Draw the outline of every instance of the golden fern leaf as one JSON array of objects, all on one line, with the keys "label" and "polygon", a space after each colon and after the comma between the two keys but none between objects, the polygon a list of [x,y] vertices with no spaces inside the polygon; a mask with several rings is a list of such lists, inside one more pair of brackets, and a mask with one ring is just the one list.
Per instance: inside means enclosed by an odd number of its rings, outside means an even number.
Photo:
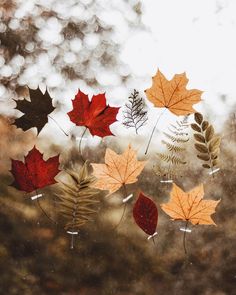
[{"label": "golden fern leaf", "polygon": [[163,167],[158,166],[154,171],[156,175],[163,178],[164,183],[167,177],[167,181],[173,180],[173,178],[177,178],[178,174],[176,171],[178,165],[178,172],[180,171],[179,166],[181,164],[185,164],[187,163],[181,158],[185,156],[181,153],[186,150],[183,144],[189,141],[187,129],[189,128],[188,119],[186,115],[182,121],[176,121],[176,124],[170,124],[169,133],[163,132],[166,139],[161,142],[166,146],[167,152],[161,153],[157,153],[157,155],[161,161],[165,162],[164,163]]},{"label": "golden fern leaf", "polygon": [[186,164],[186,162],[181,160],[180,158],[174,155],[172,155],[161,153],[157,153],[157,154],[161,160],[165,161],[165,162],[174,164],[175,165],[182,164]]},{"label": "golden fern leaf", "polygon": [[166,167],[160,167],[159,165],[155,165],[153,168],[153,172],[157,175],[156,176],[160,177],[164,180],[169,180],[177,177],[177,172],[176,174],[175,170],[171,170]]},{"label": "golden fern leaf", "polygon": [[163,132],[164,135],[173,142],[176,143],[174,142],[179,143],[186,143],[189,139],[187,138],[175,136],[169,134],[165,132]]},{"label": "golden fern leaf", "polygon": [[162,142],[165,146],[166,144],[167,149],[171,152],[175,152],[175,153],[184,151],[187,150],[183,147],[174,145],[164,140],[162,140]]},{"label": "golden fern leaf", "polygon": [[79,228],[92,219],[92,215],[97,212],[96,204],[100,202],[97,198],[100,190],[91,187],[95,180],[95,178],[89,175],[88,170],[88,166],[87,161],[80,170],[79,172],[72,170],[67,170],[68,182],[60,182],[61,186],[61,193],[57,195],[58,199],[59,207],[59,211],[62,215],[66,221],[65,225],[65,229],[71,231],[78,231]]}]

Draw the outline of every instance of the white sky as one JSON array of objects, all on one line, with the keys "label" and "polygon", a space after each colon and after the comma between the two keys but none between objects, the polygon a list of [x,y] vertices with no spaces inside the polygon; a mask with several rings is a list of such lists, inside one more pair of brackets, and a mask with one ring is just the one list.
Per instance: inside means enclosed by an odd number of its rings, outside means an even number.
[{"label": "white sky", "polygon": [[[228,112],[236,102],[236,1],[196,0],[145,0],[143,22],[148,28],[148,32],[134,31],[125,42],[121,57],[130,67],[133,78],[128,87],[143,90],[151,86],[151,78],[156,72],[158,67],[170,80],[175,73],[186,72],[189,79],[189,88],[196,88],[204,91],[203,98],[204,102],[197,105],[195,109],[210,114],[212,122],[217,125],[216,128],[220,129],[222,123],[227,117]],[[115,88],[107,90],[107,96],[111,104],[123,104],[126,98],[126,89]],[[143,135],[148,135],[147,131],[151,130],[160,111],[150,105],[149,115],[150,121],[143,131]],[[132,140],[132,132],[128,130],[116,123],[112,125],[112,130],[118,135],[127,135]],[[159,124],[161,127],[165,125],[170,121],[176,120],[176,117],[167,115],[163,117]],[[220,95],[227,95],[227,100],[225,104],[219,99]],[[119,119],[123,119],[120,113]],[[96,141],[96,137],[92,141]]]},{"label": "white sky", "polygon": [[[204,99],[208,108],[213,108],[215,114],[220,115],[225,115],[229,109],[218,100],[218,96],[223,94],[229,96],[228,107],[236,101],[236,20],[236,1],[196,0],[167,0],[163,1],[155,0],[145,0],[145,13],[143,19],[144,23],[150,28],[151,36],[145,34],[145,36],[137,34],[129,39],[128,49],[126,47],[126,60],[131,66],[134,72],[139,73],[155,74],[157,67],[170,79],[176,73],[186,72],[190,80],[189,87],[204,90],[203,100]],[[137,50],[132,50],[133,46],[136,41]]]},{"label": "white sky", "polygon": [[[106,87],[106,79],[112,79],[111,75],[99,73],[100,80],[104,80],[104,88],[110,105],[122,105],[126,100],[130,90],[134,88],[144,90],[151,86],[151,78],[159,68],[167,78],[171,79],[174,74],[186,72],[189,81],[189,88],[196,88],[204,91],[203,98],[204,102],[197,105],[197,110],[210,114],[212,122],[219,129],[229,111],[236,102],[236,1],[232,0],[161,0],[143,0],[143,22],[148,28],[148,32],[136,31],[131,32],[124,40],[120,58],[130,67],[131,78],[127,83],[126,87]],[[71,108],[71,100],[79,86],[76,81],[66,84],[65,90],[60,90],[52,96],[66,102],[65,114],[55,113],[54,117],[63,124],[65,131],[73,127],[70,123],[66,114]],[[149,122],[142,132],[146,136],[154,124],[160,110],[152,107],[150,102]],[[48,135],[55,136],[55,142],[62,141],[59,131],[52,121],[42,132],[40,136]],[[120,123],[114,123],[111,128],[116,135],[127,135],[132,139],[133,132],[122,127]],[[160,126],[166,125],[169,121],[177,119],[173,116],[165,115],[160,122]],[[226,94],[226,103],[222,102],[219,97]],[[99,142],[98,138],[94,136],[90,143]],[[78,135],[82,130],[78,128]],[[91,94],[89,87],[87,93]],[[116,27],[119,28],[119,20]],[[87,92],[85,87],[82,91]],[[122,119],[121,113],[118,118]]]}]

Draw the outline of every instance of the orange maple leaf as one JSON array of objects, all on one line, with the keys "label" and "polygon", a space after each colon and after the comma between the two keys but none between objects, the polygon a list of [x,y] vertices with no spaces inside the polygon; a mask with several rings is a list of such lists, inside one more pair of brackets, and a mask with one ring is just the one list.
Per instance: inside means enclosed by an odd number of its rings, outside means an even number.
[{"label": "orange maple leaf", "polygon": [[216,207],[220,200],[216,201],[210,200],[203,200],[204,190],[202,184],[187,192],[182,191],[176,184],[173,184],[172,190],[170,194],[170,201],[167,203],[161,205],[162,210],[164,210],[169,216],[175,220],[182,220],[190,222],[195,225],[198,224],[211,224],[216,225],[212,219],[210,215],[214,213]]},{"label": "orange maple leaf", "polygon": [[170,81],[166,79],[164,75],[158,70],[157,74],[153,78],[153,83],[151,87],[145,91],[148,98],[155,106],[160,108],[164,107],[168,109],[177,116],[182,115],[186,115],[191,113],[195,113],[195,111],[192,106],[192,105],[197,103],[201,101],[201,97],[202,91],[195,89],[189,90],[185,88],[189,80],[187,78],[185,73],[180,74],[176,74]]},{"label": "orange maple leaf", "polygon": [[109,190],[110,194],[118,190],[122,186],[128,184],[134,183],[138,180],[137,177],[143,169],[147,161],[137,161],[137,152],[131,148],[130,144],[123,154],[120,155],[115,153],[114,151],[108,148],[106,149],[105,160],[105,164],[99,164],[93,163],[91,164],[94,170],[93,175],[98,179],[93,186],[96,188],[103,190]]}]

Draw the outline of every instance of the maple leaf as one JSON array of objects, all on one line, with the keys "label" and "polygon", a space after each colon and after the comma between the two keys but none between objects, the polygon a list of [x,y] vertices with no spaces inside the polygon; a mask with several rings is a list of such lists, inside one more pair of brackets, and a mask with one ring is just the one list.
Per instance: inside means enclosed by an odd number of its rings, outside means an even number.
[{"label": "maple leaf", "polygon": [[147,197],[141,192],[133,208],[133,216],[138,226],[146,233],[150,235],[154,234],[156,230],[158,218],[158,212],[157,207],[153,201],[149,198]]},{"label": "maple leaf", "polygon": [[59,155],[54,157],[50,158],[46,161],[43,159],[43,155],[34,147],[28,154],[25,158],[24,162],[17,160],[12,160],[12,166],[10,171],[14,177],[14,181],[11,185],[18,189],[22,191],[28,192],[28,193],[40,188],[56,183],[56,180],[53,178],[61,171],[58,169],[59,165]]},{"label": "maple leaf", "polygon": [[109,190],[110,194],[116,191],[122,186],[128,184],[134,183],[138,180],[137,177],[143,169],[147,161],[137,161],[137,152],[131,148],[130,144],[123,154],[120,155],[115,153],[115,152],[108,148],[106,149],[105,160],[105,164],[99,164],[93,163],[91,164],[94,170],[93,175],[98,179],[93,186],[102,190]]},{"label": "maple leaf", "polygon": [[18,128],[20,128],[25,131],[31,128],[36,127],[38,132],[39,133],[46,124],[48,121],[48,115],[55,110],[52,104],[52,100],[49,95],[47,91],[46,91],[44,95],[40,90],[39,88],[35,90],[29,89],[30,99],[30,101],[26,100],[27,99],[21,100],[15,100],[16,104],[17,104],[15,108],[25,114],[21,116],[22,117],[16,119],[14,123],[17,127]]},{"label": "maple leaf", "polygon": [[220,200],[216,201],[212,200],[203,200],[204,192],[203,186],[202,184],[187,192],[182,191],[175,183],[173,186],[170,196],[170,201],[165,204],[161,204],[161,208],[172,218],[175,220],[182,220],[190,222],[195,225],[198,224],[211,224],[215,225],[215,224],[210,215],[214,213],[216,207]]},{"label": "maple leaf", "polygon": [[195,89],[190,90],[186,89],[186,87],[188,80],[185,73],[180,74],[176,74],[170,81],[166,79],[164,75],[158,70],[157,74],[153,78],[153,83],[151,87],[145,91],[148,98],[156,107],[165,108],[169,109],[173,113],[178,116],[183,115],[187,115],[195,112],[192,105],[197,103],[201,101],[201,97],[202,91]]},{"label": "maple leaf", "polygon": [[71,121],[78,126],[84,126],[89,129],[90,133],[97,136],[102,137],[113,135],[109,128],[111,124],[117,121],[116,116],[120,108],[121,107],[111,107],[108,105],[106,105],[106,101],[105,94],[94,95],[91,101],[89,101],[88,96],[79,90],[76,95],[74,100],[72,100],[73,108],[68,114]]}]

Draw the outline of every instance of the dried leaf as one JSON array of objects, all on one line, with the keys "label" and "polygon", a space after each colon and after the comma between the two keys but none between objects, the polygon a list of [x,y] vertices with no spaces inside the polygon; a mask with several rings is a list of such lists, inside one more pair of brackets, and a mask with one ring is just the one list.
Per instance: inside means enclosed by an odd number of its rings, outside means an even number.
[{"label": "dried leaf", "polygon": [[203,118],[202,114],[197,112],[197,113],[194,114],[194,118],[196,122],[197,122],[200,126],[203,120]]},{"label": "dried leaf", "polygon": [[138,134],[138,130],[143,126],[145,125],[148,119],[147,112],[145,108],[145,104],[143,98],[139,96],[139,92],[134,89],[133,93],[129,96],[129,102],[125,104],[125,108],[123,112],[123,118],[124,116],[123,125],[127,128],[134,128],[136,132],[136,134]]},{"label": "dried leaf", "polygon": [[196,141],[203,143],[205,143],[205,139],[202,135],[198,134],[194,134],[194,137]]},{"label": "dried leaf", "polygon": [[16,109],[25,114],[19,118],[16,119],[14,123],[18,128],[20,128],[25,131],[31,128],[36,127],[38,132],[39,133],[46,124],[48,121],[48,115],[55,110],[52,104],[52,100],[49,95],[47,91],[43,95],[39,88],[35,90],[29,89],[30,99],[30,101],[26,100],[27,99],[21,100],[16,100]]},{"label": "dried leaf", "polygon": [[209,155],[207,154],[201,154],[196,156],[198,157],[198,158],[205,161],[209,161],[210,159]]},{"label": "dried leaf", "polygon": [[219,136],[215,136],[211,141],[209,145],[209,149],[211,153],[212,151],[212,154],[215,150],[219,149],[220,144],[221,142],[221,138]]},{"label": "dried leaf", "polygon": [[203,186],[202,184],[188,192],[185,192],[174,183],[172,190],[170,194],[170,201],[167,203],[161,205],[161,207],[164,211],[168,215],[175,220],[181,220],[188,221],[195,225],[200,224],[215,225],[215,224],[211,217],[211,214],[215,213],[215,209],[220,200],[216,201],[210,200],[203,200],[204,192]]},{"label": "dried leaf", "polygon": [[168,163],[170,163],[174,165],[182,164],[186,164],[186,161],[181,160],[180,158],[174,155],[165,154],[161,153],[157,153],[157,156],[162,160]]},{"label": "dried leaf", "polygon": [[194,125],[198,126],[201,130],[201,134],[194,134],[194,137],[197,142],[195,145],[195,147],[198,151],[202,153],[201,155],[197,155],[198,158],[204,161],[209,161],[207,164],[205,163],[201,166],[208,169],[211,168],[213,171],[213,167],[219,162],[215,159],[218,159],[219,150],[220,142],[220,137],[216,136],[215,135],[213,126],[208,123],[207,121],[203,121],[203,117],[200,113],[196,113],[195,116],[195,120],[197,124]]},{"label": "dried leaf", "polygon": [[137,177],[143,169],[147,161],[137,161],[137,152],[131,148],[130,144],[125,152],[121,155],[117,154],[109,148],[106,149],[105,160],[105,164],[100,164],[92,163],[93,170],[93,174],[97,179],[96,183],[93,186],[97,188],[103,190],[109,190],[110,194],[116,192],[122,185],[134,183],[138,180]]},{"label": "dried leaf", "polygon": [[201,128],[196,124],[191,124],[191,127],[194,131],[201,132]]},{"label": "dried leaf", "polygon": [[80,90],[72,101],[73,105],[73,109],[68,114],[72,122],[78,126],[83,126],[87,127],[92,135],[96,135],[102,137],[113,135],[109,128],[111,124],[117,121],[116,117],[120,107],[111,107],[108,105],[106,105],[106,101],[105,94],[94,95],[90,102],[87,95],[82,92]]},{"label": "dried leaf", "polygon": [[25,161],[23,162],[16,160],[12,160],[11,172],[15,179],[11,185],[22,191],[29,192],[35,191],[37,189],[56,183],[56,180],[53,178],[60,172],[59,167],[59,155],[51,158],[45,161],[42,154],[34,147],[28,154],[25,158]]},{"label": "dried leaf", "polygon": [[194,145],[197,150],[202,153],[208,153],[208,150],[206,146],[205,145],[196,143],[195,145]]},{"label": "dried leaf", "polygon": [[202,126],[202,130],[205,131],[209,125],[210,124],[206,121],[203,121]]},{"label": "dried leaf", "polygon": [[96,189],[92,188],[95,178],[89,175],[87,161],[80,170],[79,172],[72,170],[68,170],[67,173],[68,179],[66,183],[60,182],[61,190],[60,194],[57,195],[59,200],[58,202],[59,204],[60,212],[66,221],[65,226],[66,230],[74,231],[78,229],[92,219],[92,216],[98,211],[97,206],[99,202],[98,197],[100,192]]},{"label": "dried leaf", "polygon": [[153,235],[155,233],[157,225],[158,217],[158,212],[156,204],[149,198],[147,197],[142,193],[140,193],[138,198],[134,205],[133,210],[133,216],[137,224],[143,231],[149,235]]},{"label": "dried leaf", "polygon": [[186,150],[184,147],[175,145],[168,142],[164,140],[162,140],[162,142],[165,146],[166,144],[167,149],[171,152],[176,152],[174,153],[182,152]]},{"label": "dried leaf", "polygon": [[211,167],[210,165],[206,164],[202,164],[202,167],[208,169],[212,168]]},{"label": "dried leaf", "polygon": [[205,133],[205,137],[207,142],[208,142],[213,138],[214,134],[214,129],[212,125],[211,125],[206,129]]},{"label": "dried leaf", "polygon": [[217,158],[212,161],[212,165],[215,166],[218,164],[218,159]]},{"label": "dried leaf", "polygon": [[156,107],[164,107],[168,109],[176,115],[187,115],[195,112],[192,105],[197,103],[201,101],[201,97],[202,91],[197,90],[195,89],[191,90],[187,90],[186,88],[188,81],[185,73],[181,74],[176,74],[171,81],[168,81],[162,73],[158,70],[157,74],[153,78],[153,83],[151,87],[145,91],[148,98]]}]

